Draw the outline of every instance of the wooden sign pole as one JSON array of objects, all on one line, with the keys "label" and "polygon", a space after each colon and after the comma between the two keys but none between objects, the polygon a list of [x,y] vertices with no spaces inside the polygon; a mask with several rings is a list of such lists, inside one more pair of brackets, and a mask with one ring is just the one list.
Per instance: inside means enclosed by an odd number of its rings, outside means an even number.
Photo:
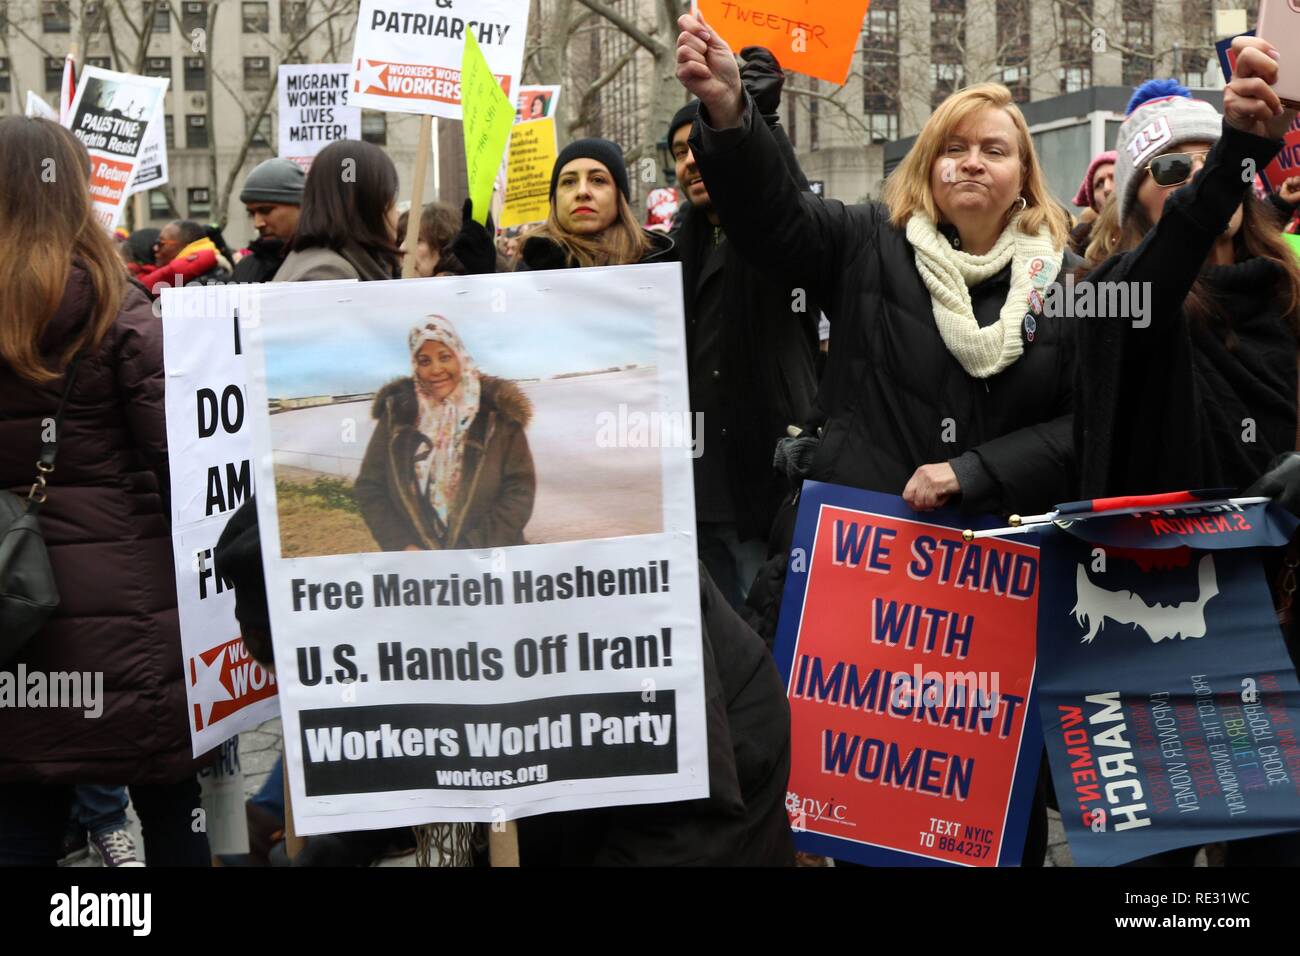
[{"label": "wooden sign pole", "polygon": [[406,234],[403,238],[403,245],[406,251],[402,268],[402,278],[415,278],[415,253],[423,204],[423,197],[428,161],[432,146],[432,117],[428,114],[421,116],[418,149],[414,169]]},{"label": "wooden sign pole", "polygon": [[517,824],[513,820],[505,824],[504,830],[498,831],[495,826],[489,830],[489,847],[490,863],[492,867],[511,867],[516,868],[520,867]]}]

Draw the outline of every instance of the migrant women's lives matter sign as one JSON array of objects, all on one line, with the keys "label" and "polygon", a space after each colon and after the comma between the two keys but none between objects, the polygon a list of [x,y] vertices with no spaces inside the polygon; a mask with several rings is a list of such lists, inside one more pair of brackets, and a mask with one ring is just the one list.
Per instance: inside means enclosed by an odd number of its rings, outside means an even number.
[{"label": "migrant women's lives matter sign", "polygon": [[352,72],[348,103],[362,108],[426,114],[452,119],[462,119],[460,84],[463,53],[467,36],[474,36],[495,78],[513,103],[520,83],[530,0],[361,0],[351,64]]},{"label": "migrant women's lives matter sign", "polygon": [[347,104],[347,90],[351,69],[348,64],[284,64],[279,67],[278,98],[278,157],[292,160],[309,170],[313,157],[334,141],[361,138],[361,110]]},{"label": "migrant women's lives matter sign", "polygon": [[563,810],[696,799],[709,793],[691,471],[692,431],[686,383],[680,273],[675,266],[649,265],[368,284],[294,284],[274,288],[261,299],[261,323],[249,329],[254,472],[295,827],[306,834],[446,821],[493,821]]},{"label": "migrant women's lives matter sign", "polygon": [[139,164],[150,122],[157,117],[169,80],[110,71],[91,66],[84,69],[70,112],[70,129],[87,148],[91,159],[90,193],[95,217],[106,229],[113,230],[120,218]]}]

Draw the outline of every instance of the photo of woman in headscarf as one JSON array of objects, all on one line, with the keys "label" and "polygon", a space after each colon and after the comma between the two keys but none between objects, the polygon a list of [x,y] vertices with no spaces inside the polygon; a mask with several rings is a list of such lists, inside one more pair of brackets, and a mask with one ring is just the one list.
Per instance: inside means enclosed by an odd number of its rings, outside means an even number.
[{"label": "photo of woman in headscarf", "polygon": [[513,382],[480,372],[450,321],[442,316],[428,316],[426,323],[411,330],[408,341],[413,374],[389,383],[376,393],[372,410],[376,423],[355,484],[354,497],[368,529],[383,551],[472,549],[524,544],[523,531],[532,514],[536,490],[535,470],[525,431],[532,417],[532,403]]}]

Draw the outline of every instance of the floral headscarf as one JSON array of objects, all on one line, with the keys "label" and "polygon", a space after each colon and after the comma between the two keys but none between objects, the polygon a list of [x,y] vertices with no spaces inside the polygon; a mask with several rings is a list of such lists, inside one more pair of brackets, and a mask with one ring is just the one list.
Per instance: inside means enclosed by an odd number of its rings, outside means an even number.
[{"label": "floral headscarf", "polygon": [[[449,510],[459,488],[467,433],[479,410],[481,389],[481,375],[450,321],[442,316],[430,315],[425,325],[413,328],[408,339],[419,411],[416,428],[430,443],[428,454],[415,461],[416,474],[420,489],[443,522],[448,522]],[[441,401],[423,390],[418,373],[418,352],[427,341],[443,344],[455,353],[460,363],[461,375],[456,388]]]}]

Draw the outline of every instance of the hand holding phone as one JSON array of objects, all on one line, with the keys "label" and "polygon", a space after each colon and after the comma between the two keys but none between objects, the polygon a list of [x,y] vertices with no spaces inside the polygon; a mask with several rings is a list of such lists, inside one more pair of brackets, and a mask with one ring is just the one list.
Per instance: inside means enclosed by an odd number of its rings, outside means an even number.
[{"label": "hand holding phone", "polygon": [[[1224,117],[1229,124],[1246,132],[1273,139],[1281,139],[1290,127],[1296,115],[1296,109],[1286,107],[1273,85],[1278,81],[1281,54],[1262,38],[1241,36],[1234,39],[1232,47],[1237,57],[1232,79],[1224,89]],[[1295,63],[1300,64],[1300,50],[1297,50]]]}]

